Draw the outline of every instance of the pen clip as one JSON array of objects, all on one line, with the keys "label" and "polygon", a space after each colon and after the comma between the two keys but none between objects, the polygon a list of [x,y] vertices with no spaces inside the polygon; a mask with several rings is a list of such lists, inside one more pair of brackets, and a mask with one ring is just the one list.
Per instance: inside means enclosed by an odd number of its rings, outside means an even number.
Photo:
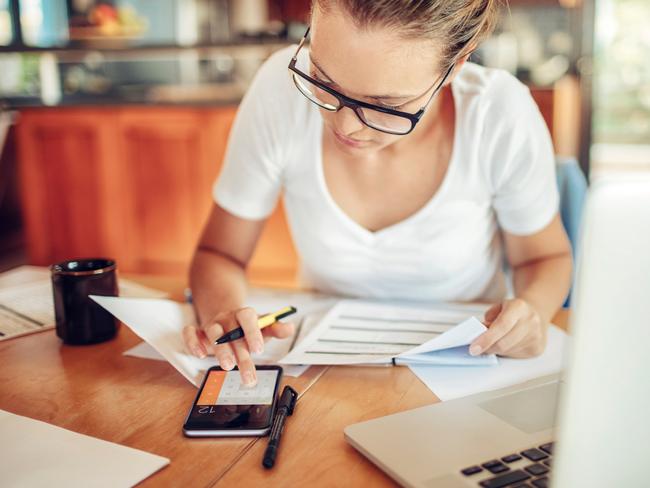
[{"label": "pen clip", "polygon": [[292,415],[298,396],[298,394],[291,386],[287,385],[284,388],[280,398],[279,407],[277,408],[287,407],[287,415]]}]

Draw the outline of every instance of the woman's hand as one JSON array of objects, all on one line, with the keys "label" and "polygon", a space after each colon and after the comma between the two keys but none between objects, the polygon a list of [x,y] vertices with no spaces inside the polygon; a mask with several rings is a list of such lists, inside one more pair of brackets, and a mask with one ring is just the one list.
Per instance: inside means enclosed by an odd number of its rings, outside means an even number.
[{"label": "woman's hand", "polygon": [[[271,337],[284,338],[291,336],[294,332],[294,324],[278,322],[261,330],[257,325],[258,315],[252,308],[242,308],[235,311],[218,313],[213,319],[198,327],[194,326],[186,326],[183,330],[183,338],[186,345],[192,354],[201,358],[213,353],[223,370],[231,370],[236,364],[239,368],[243,384],[253,386],[256,382],[255,366],[251,358],[251,353],[262,353],[264,346],[264,341]],[[215,341],[223,334],[241,326],[244,331],[245,337],[225,344],[215,345]]]},{"label": "woman's hand", "polygon": [[484,322],[489,329],[471,343],[469,351],[471,355],[488,354],[495,354],[517,358],[527,358],[540,355],[545,350],[548,324],[545,323],[536,309],[523,299],[515,298],[494,305],[486,312]]}]

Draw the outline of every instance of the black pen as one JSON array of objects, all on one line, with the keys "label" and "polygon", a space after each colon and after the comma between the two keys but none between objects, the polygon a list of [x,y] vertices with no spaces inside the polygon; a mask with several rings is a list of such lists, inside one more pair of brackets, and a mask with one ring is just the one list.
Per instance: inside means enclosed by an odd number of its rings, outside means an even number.
[{"label": "black pen", "polygon": [[262,463],[263,466],[268,469],[273,467],[279,446],[281,436],[286,418],[292,414],[298,397],[298,393],[294,389],[287,385],[283,390],[272,426],[268,445],[265,451]]}]

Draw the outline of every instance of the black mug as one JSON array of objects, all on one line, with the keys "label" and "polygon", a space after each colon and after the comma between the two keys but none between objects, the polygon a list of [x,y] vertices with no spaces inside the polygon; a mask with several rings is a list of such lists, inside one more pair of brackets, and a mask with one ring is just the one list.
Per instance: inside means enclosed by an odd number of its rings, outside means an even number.
[{"label": "black mug", "polygon": [[113,338],[118,331],[119,321],[106,310],[91,299],[88,295],[113,296],[118,296],[118,288],[116,266],[115,260],[101,258],[91,258],[66,261],[52,265],[51,270],[57,336],[62,339],[64,343],[73,345],[92,344],[102,342]]}]

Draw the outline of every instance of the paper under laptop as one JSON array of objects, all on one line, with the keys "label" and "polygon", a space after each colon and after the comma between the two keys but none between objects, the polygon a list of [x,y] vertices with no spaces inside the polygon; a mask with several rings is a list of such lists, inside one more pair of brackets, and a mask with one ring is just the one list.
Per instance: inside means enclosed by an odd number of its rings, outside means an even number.
[{"label": "paper under laptop", "polygon": [[286,356],[280,360],[280,364],[302,364],[345,365],[374,363],[481,366],[498,364],[496,355],[469,356],[468,345],[488,329],[473,315],[482,314],[487,307],[474,304],[438,304],[434,306],[421,304],[395,304],[365,300],[342,300],[331,309],[314,329]]},{"label": "paper under laptop", "polygon": [[469,368],[461,366],[442,366],[430,367],[426,365],[412,363],[408,365],[411,370],[442,402],[482,392],[494,390],[525,382],[538,377],[559,373],[565,364],[570,338],[564,331],[551,324],[548,329],[547,344],[544,352],[540,356],[524,359],[518,359],[500,356],[498,365],[491,368]]}]

